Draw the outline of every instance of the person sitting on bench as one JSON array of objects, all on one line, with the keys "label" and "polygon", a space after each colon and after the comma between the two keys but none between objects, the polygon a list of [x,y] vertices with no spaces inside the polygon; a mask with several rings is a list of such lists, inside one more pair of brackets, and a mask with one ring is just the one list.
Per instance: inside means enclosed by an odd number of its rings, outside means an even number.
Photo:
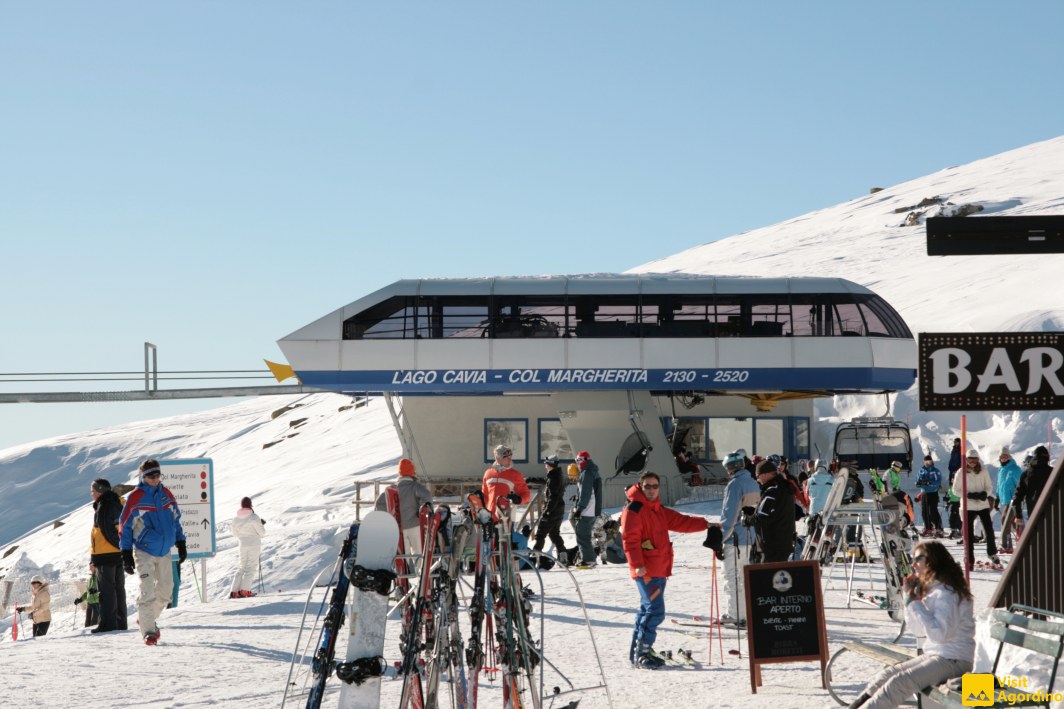
[{"label": "person sitting on bench", "polygon": [[850,708],[877,709],[893,708],[923,689],[960,676],[972,670],[975,651],[975,626],[972,595],[962,569],[939,541],[924,541],[915,546],[912,559],[914,572],[904,579],[906,624],[921,639],[923,654],[887,668],[870,683]]}]

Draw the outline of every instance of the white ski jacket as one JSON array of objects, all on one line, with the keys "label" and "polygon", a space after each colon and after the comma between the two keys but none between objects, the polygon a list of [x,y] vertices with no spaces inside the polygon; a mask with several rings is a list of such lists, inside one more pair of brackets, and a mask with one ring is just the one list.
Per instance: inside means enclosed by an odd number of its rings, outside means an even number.
[{"label": "white ski jacket", "polygon": [[975,625],[972,601],[961,597],[951,589],[939,583],[935,583],[923,598],[908,604],[905,609],[906,620],[918,638],[922,638],[921,646],[925,654],[972,662],[975,654]]},{"label": "white ski jacket", "polygon": [[261,546],[261,540],[265,533],[264,525],[260,518],[251,509],[241,508],[232,522],[232,531],[242,545],[255,546]]}]

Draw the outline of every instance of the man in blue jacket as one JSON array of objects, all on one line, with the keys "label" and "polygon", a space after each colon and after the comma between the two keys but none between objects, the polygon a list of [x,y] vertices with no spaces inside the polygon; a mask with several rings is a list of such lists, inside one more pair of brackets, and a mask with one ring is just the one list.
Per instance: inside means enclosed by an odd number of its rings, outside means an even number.
[{"label": "man in blue jacket", "polygon": [[1013,553],[1014,547],[1011,537],[1011,533],[1014,523],[1018,519],[1022,524],[1023,518],[1022,513],[1014,497],[1022,470],[1012,457],[1008,445],[1001,448],[999,459],[1000,466],[997,477],[996,489],[998,502],[1001,506],[1001,553]]},{"label": "man in blue jacket", "polygon": [[738,451],[725,457],[723,463],[729,479],[725,488],[721,519],[724,559],[723,586],[726,612],[721,617],[722,622],[744,627],[746,622],[746,612],[743,569],[749,563],[755,540],[753,517],[761,498],[760,487],[745,467],[745,457]]},{"label": "man in blue jacket", "polygon": [[185,561],[187,553],[184,534],[181,525],[179,508],[173,495],[161,482],[161,471],[158,461],[149,458],[139,466],[140,483],[128,496],[120,518],[120,546],[125,574],[132,575],[139,569],[140,591],[138,602],[138,622],[146,644],[155,646],[160,636],[157,618],[170,602],[174,585],[171,556],[171,549],[176,546],[181,564]]},{"label": "man in blue jacket", "polygon": [[923,465],[917,474],[916,486],[920,491],[921,509],[924,527],[922,536],[929,537],[943,537],[944,533],[941,517],[938,506],[941,486],[941,473],[934,464],[931,455],[925,455]]}]

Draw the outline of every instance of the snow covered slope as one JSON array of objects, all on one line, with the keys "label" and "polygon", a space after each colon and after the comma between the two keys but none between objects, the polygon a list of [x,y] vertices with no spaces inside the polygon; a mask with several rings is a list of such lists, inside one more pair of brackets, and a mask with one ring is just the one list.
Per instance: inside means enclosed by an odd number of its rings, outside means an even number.
[{"label": "snow covered slope", "polygon": [[[205,412],[143,422],[61,437],[0,451],[0,499],[5,500],[0,532],[0,576],[33,573],[37,567],[61,576],[83,575],[87,564],[91,513],[89,484],[99,476],[115,485],[134,481],[138,462],[148,456],[173,459],[212,458],[215,468],[215,513],[219,525],[217,539],[223,558],[237,551],[227,527],[243,496],[251,496],[260,515],[267,519],[273,554],[263,567],[289,587],[309,584],[320,565],[317,559],[334,555],[333,532],[353,517],[352,499],[355,479],[393,478],[400,451],[389,414],[380,400],[356,408],[350,398],[332,393],[304,396],[264,397]],[[304,538],[321,534],[320,544],[307,546]]]}]

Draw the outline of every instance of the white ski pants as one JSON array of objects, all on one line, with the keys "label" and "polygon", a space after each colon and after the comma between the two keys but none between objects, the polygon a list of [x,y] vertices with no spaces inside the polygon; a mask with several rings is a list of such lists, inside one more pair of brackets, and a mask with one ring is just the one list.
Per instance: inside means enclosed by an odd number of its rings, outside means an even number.
[{"label": "white ski pants", "polygon": [[737,545],[727,541],[724,546],[724,577],[721,585],[723,594],[725,598],[723,605],[726,615],[738,620],[746,620],[746,605],[744,585],[744,568],[750,561],[752,545]]},{"label": "white ski pants", "polygon": [[252,590],[258,569],[261,552],[261,544],[255,544],[241,543],[239,564],[231,588],[231,592],[243,590]]},{"label": "white ski pants", "polygon": [[967,660],[950,659],[935,655],[921,655],[883,670],[863,691],[872,697],[862,705],[862,709],[893,709],[925,687],[938,685],[947,680],[961,676],[972,669],[972,662]]},{"label": "white ski pants", "polygon": [[420,526],[406,528],[402,530],[404,545],[404,550],[407,555],[420,555],[422,552],[422,531]]},{"label": "white ski pants", "polygon": [[135,547],[133,553],[140,585],[140,590],[137,603],[139,628],[142,635],[158,632],[157,619],[166,606],[171,603],[174,583],[171,556],[155,557]]}]

